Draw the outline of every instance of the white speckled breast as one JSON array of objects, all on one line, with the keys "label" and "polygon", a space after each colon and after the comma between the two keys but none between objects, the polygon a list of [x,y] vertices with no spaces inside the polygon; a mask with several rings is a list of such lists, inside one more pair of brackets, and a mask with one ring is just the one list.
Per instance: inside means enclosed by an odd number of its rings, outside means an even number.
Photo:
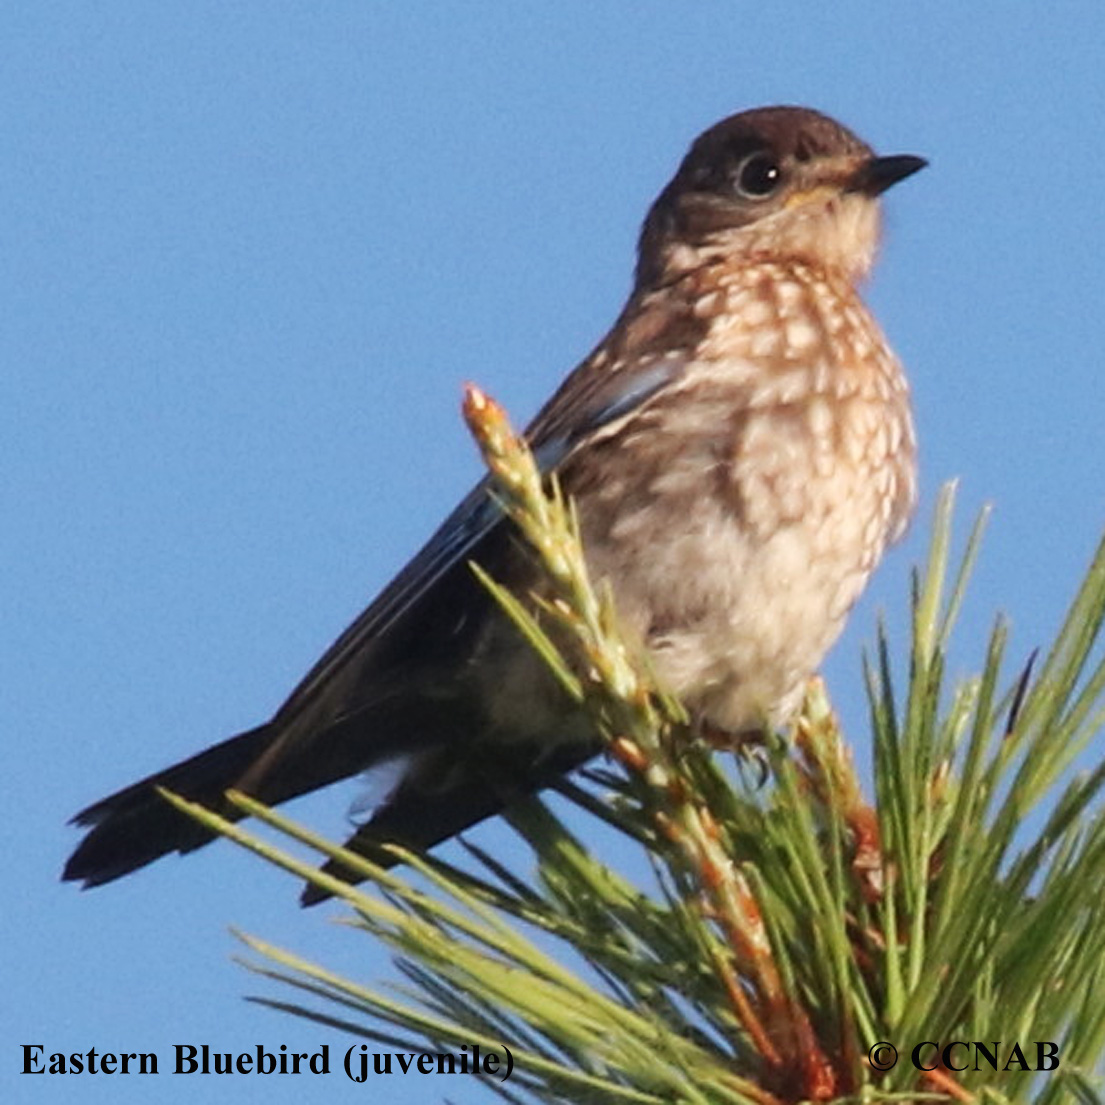
[{"label": "white speckled breast", "polygon": [[915,501],[915,448],[906,381],[880,330],[847,281],[799,263],[760,263],[727,270],[715,266],[694,274],[693,305],[712,322],[679,381],[589,447],[589,465],[601,460],[602,483],[572,473],[589,559],[596,575],[611,580],[621,616],[646,642],[662,678],[704,724],[734,734],[785,720],[795,707],[806,680],[818,667],[884,550],[905,528]]}]

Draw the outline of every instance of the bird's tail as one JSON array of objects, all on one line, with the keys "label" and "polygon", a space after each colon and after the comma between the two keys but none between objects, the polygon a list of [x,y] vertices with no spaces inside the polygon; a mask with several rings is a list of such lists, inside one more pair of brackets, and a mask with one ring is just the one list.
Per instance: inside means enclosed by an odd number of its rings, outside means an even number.
[{"label": "bird's tail", "polygon": [[65,880],[82,881],[85,889],[107,883],[146,865],[173,850],[184,854],[209,842],[215,835],[168,803],[155,789],[161,787],[217,810],[233,821],[242,816],[222,802],[223,791],[234,785],[273,741],[272,726],[264,725],[238,735],[109,796],[77,814],[71,821],[90,830],[68,861],[62,875]]}]

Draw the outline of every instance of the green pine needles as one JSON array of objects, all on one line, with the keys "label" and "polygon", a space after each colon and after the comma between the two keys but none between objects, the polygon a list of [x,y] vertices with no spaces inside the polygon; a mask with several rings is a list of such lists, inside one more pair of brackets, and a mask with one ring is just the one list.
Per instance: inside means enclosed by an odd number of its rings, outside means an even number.
[{"label": "green pine needles", "polygon": [[1105,1009],[1105,811],[1100,800],[1105,766],[1075,770],[1105,719],[1105,663],[1093,654],[1105,611],[1105,542],[1099,550],[1052,647],[1027,670],[1005,670],[1006,627],[996,623],[979,676],[949,687],[943,661],[982,527],[972,533],[962,565],[948,584],[953,490],[946,487],[937,508],[928,567],[915,578],[908,680],[898,687],[885,634],[868,669],[874,760],[874,804],[866,798],[822,687],[812,683],[799,724],[737,763],[694,738],[681,707],[656,687],[645,662],[621,641],[609,597],[589,584],[570,503],[542,482],[527,451],[495,404],[473,389],[465,410],[508,512],[544,564],[548,587],[536,610],[484,579],[571,695],[590,712],[621,772],[599,771],[600,789],[565,782],[561,792],[641,847],[655,876],[630,879],[590,851],[540,798],[511,812],[510,821],[536,855],[536,870],[520,872],[469,845],[469,870],[400,851],[405,867],[388,872],[313,835],[239,794],[230,795],[239,808],[364,876],[369,889],[356,889],[206,811],[173,799],[221,832],[349,904],[357,926],[390,945],[408,985],[397,993],[361,985],[248,936],[244,942],[268,961],[252,968],[300,991],[299,1000],[254,999],[399,1050],[498,1053],[509,1047],[512,1071],[485,1069],[486,1084],[511,1102],[774,1105],[806,1101],[1096,1102],[1102,1100]]}]

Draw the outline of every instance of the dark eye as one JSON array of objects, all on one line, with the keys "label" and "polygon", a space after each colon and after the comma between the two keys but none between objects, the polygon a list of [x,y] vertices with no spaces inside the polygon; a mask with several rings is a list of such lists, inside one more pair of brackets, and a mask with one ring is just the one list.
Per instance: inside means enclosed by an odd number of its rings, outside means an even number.
[{"label": "dark eye", "polygon": [[766,153],[755,153],[747,157],[739,166],[736,179],[738,191],[748,198],[755,199],[765,198],[777,190],[782,180],[782,173],[775,159]]}]

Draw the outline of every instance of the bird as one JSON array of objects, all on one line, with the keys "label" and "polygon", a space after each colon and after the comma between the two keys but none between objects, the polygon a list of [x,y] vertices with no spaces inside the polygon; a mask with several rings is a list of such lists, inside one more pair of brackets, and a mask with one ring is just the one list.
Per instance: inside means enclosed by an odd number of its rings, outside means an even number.
[{"label": "bird", "polygon": [[[697,138],[642,222],[631,292],[613,326],[539,411],[524,433],[539,465],[574,502],[589,573],[610,590],[622,632],[646,656],[661,685],[681,700],[697,730],[737,743],[793,721],[803,694],[884,552],[906,529],[917,499],[917,451],[907,377],[859,293],[880,244],[880,196],[927,164],[914,155],[881,156],[837,120],[810,108],[784,105],[752,109],[724,118]],[[347,846],[390,866],[383,842],[427,850],[581,767],[603,749],[599,735],[473,573],[471,561],[521,597],[540,588],[539,571],[484,479],[319,660],[270,720],[87,806],[72,821],[87,831],[62,873],[89,888],[116,880],[171,852],[189,853],[215,837],[162,798],[161,787],[237,820],[243,815],[223,797],[230,787],[273,805],[391,763],[399,779]],[[331,859],[324,869],[351,883],[360,877]],[[305,905],[328,895],[308,886]]]}]

